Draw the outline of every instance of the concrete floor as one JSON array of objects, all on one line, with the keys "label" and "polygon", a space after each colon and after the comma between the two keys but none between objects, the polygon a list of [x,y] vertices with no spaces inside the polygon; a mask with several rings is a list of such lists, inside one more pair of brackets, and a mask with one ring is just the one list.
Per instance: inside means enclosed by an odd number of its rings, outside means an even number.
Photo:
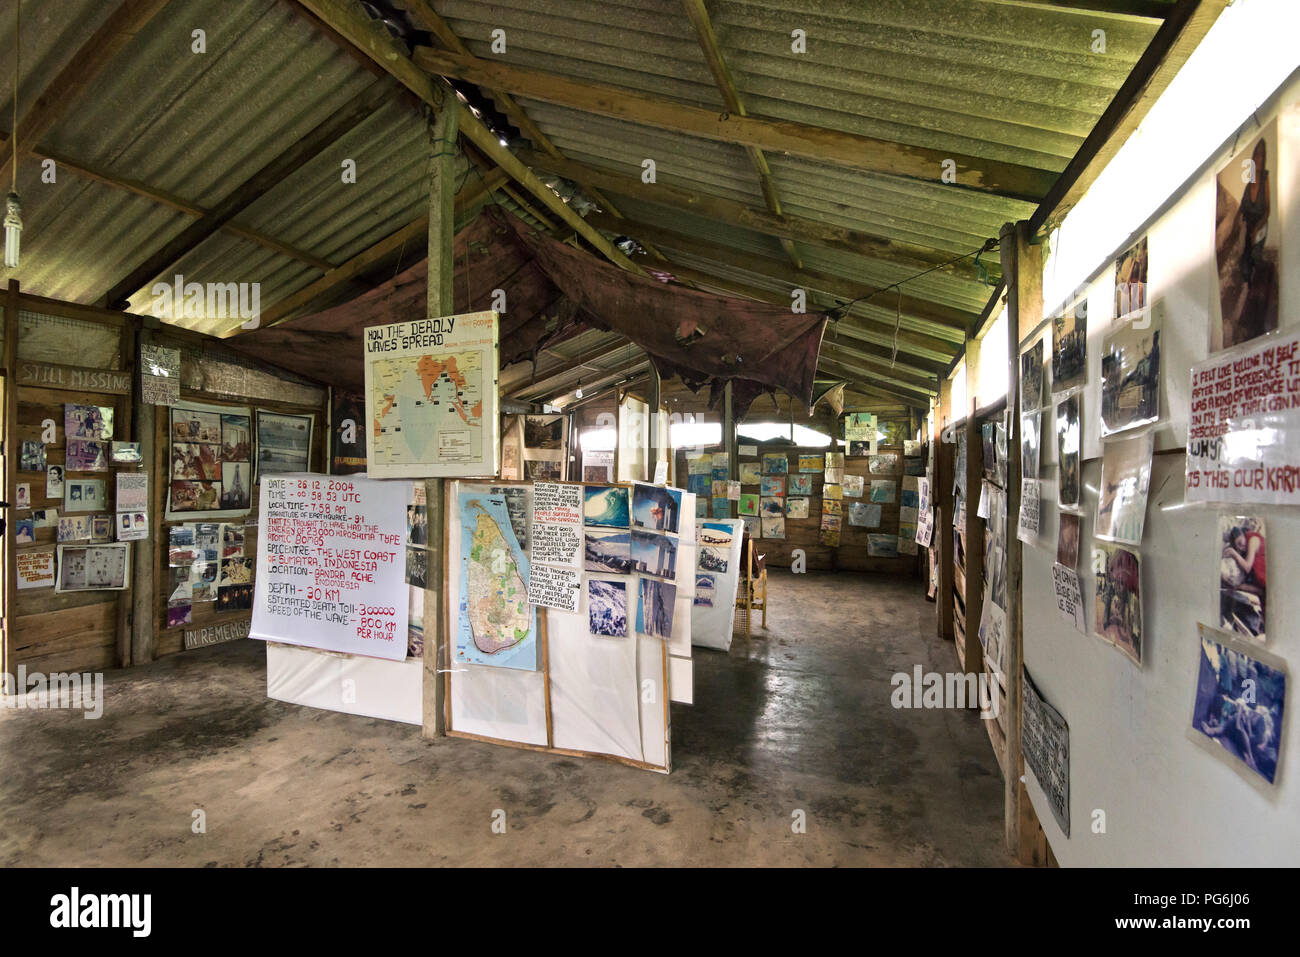
[{"label": "concrete floor", "polygon": [[[738,639],[729,655],[696,648],[696,706],[673,706],[673,773],[666,776],[596,760],[552,756],[456,739],[425,741],[413,727],[266,700],[264,650],[259,642],[245,641],[175,656],[106,678],[104,717],[90,722],[74,712],[0,710],[0,865],[738,865],[1009,865],[1002,843],[1002,784],[986,733],[972,712],[892,709],[889,678],[897,671],[954,669],[953,651],[933,637],[934,605],[925,602],[917,582],[844,574],[775,574],[768,633],[748,644]],[[493,834],[490,815],[499,807],[507,813],[508,833]],[[791,833],[792,813],[806,811],[806,834]],[[206,812],[206,834],[192,833],[193,811]]]}]

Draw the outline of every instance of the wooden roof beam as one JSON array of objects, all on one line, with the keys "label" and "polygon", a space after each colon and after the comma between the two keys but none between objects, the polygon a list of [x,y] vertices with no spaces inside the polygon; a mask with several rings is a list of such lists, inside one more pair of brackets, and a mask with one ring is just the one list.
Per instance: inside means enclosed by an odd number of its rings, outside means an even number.
[{"label": "wooden roof beam", "polygon": [[462,136],[474,143],[490,160],[505,171],[610,261],[643,277],[644,270],[625,256],[545,185],[499,141],[495,135],[448,91],[408,57],[404,48],[378,23],[370,19],[357,0],[296,0],[329,27],[334,35],[342,38],[376,62],[423,102],[437,109],[443,108],[445,103],[459,109],[459,128]]},{"label": "wooden roof beam", "polygon": [[[530,374],[510,374],[508,369],[501,372],[499,385],[503,395],[511,396],[565,375],[575,369],[584,367],[613,355],[629,346],[631,341],[621,337],[617,342],[604,344],[588,350],[578,355],[536,370]],[[531,363],[521,362],[517,366],[531,366]]]},{"label": "wooden roof beam", "polygon": [[868,387],[922,406],[927,405],[931,396],[928,392],[902,385],[898,385],[886,380],[873,371],[822,355],[818,359],[818,367],[830,373],[837,378],[848,378],[853,385],[853,392]]},{"label": "wooden roof beam", "polygon": [[1171,15],[1174,0],[982,0],[987,3],[1026,8],[1048,8],[1070,13],[1116,19],[1139,20],[1162,20]]},{"label": "wooden roof beam", "polygon": [[766,117],[719,114],[717,110],[618,87],[577,80],[524,67],[421,47],[415,50],[414,61],[429,72],[519,94],[567,108],[704,139],[796,155],[857,170],[939,183],[949,160],[956,166],[954,188],[963,188],[1030,202],[1040,201],[1056,178],[1052,172],[930,148],[895,143],[854,134]]}]

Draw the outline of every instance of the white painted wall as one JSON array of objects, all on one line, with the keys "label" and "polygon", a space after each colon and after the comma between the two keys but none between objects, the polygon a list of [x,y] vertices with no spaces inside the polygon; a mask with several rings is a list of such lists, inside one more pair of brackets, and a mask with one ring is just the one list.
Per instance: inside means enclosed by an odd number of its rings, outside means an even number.
[{"label": "white painted wall", "polygon": [[[1144,219],[1163,209],[1148,229],[1150,299],[1165,323],[1161,412],[1142,555],[1145,656],[1140,669],[1098,638],[1079,633],[1056,615],[1050,571],[1057,532],[1056,461],[1050,414],[1043,415],[1043,539],[1024,553],[1025,664],[1046,699],[1062,713],[1070,727],[1071,838],[1061,832],[1031,771],[1025,772],[1031,801],[1061,865],[1300,865],[1300,723],[1293,713],[1300,703],[1288,701],[1277,787],[1254,788],[1231,767],[1195,744],[1190,728],[1199,652],[1197,622],[1216,623],[1218,568],[1217,515],[1234,510],[1183,504],[1190,365],[1206,357],[1215,277],[1213,265],[1214,172],[1231,154],[1236,128],[1248,138],[1256,109],[1263,123],[1283,109],[1280,206],[1284,224],[1281,315],[1286,328],[1300,322],[1300,134],[1300,46],[1300,4],[1290,0],[1247,0],[1229,9],[1127,147],[1055,236],[1045,274],[1045,305],[1051,311],[1141,229]],[[1250,506],[1241,510],[1266,517],[1271,584],[1267,650],[1286,660],[1293,685],[1300,671],[1300,589],[1289,583],[1300,582],[1300,508]],[[1100,470],[1098,425],[1101,336],[1111,311],[1113,276],[1109,266],[1089,283],[1088,386],[1084,395],[1084,517],[1079,579],[1086,598],[1094,586],[1089,557]],[[1106,833],[1092,833],[1093,809],[1105,811]],[[1091,631],[1095,615],[1089,603],[1086,622]]]}]

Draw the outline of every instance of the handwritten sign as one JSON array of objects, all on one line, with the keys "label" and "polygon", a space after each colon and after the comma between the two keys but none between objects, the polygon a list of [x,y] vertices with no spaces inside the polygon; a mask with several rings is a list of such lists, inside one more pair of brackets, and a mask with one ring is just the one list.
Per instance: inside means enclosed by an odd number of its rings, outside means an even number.
[{"label": "handwritten sign", "polygon": [[1037,540],[1040,526],[1040,515],[1041,495],[1040,482],[1036,479],[1024,478],[1022,482],[1022,493],[1018,523],[1018,537],[1020,541],[1032,544]]},{"label": "handwritten sign", "polygon": [[1083,602],[1078,575],[1074,568],[1058,563],[1054,563],[1052,570],[1056,601],[1059,613],[1064,620],[1070,623],[1079,631],[1086,634],[1086,626],[1083,609]]},{"label": "handwritten sign", "polygon": [[[582,573],[577,569],[552,567],[534,562],[530,567],[530,575],[528,585],[528,599],[531,604],[554,608],[571,612],[578,612]],[[534,550],[536,550],[536,539],[534,539]]]},{"label": "handwritten sign", "polygon": [[1279,336],[1268,336],[1220,354],[1192,367],[1189,427],[1186,463],[1186,501],[1191,502],[1233,502],[1300,505],[1300,332]]},{"label": "handwritten sign", "polygon": [[409,596],[405,578],[406,503],[410,488],[394,488],[396,483],[354,478],[267,476],[261,478],[255,602],[250,637],[395,660],[406,658]]},{"label": "handwritten sign", "polygon": [[55,583],[54,551],[18,551],[16,555],[17,575],[17,589],[52,587]]},{"label": "handwritten sign", "polygon": [[131,372],[67,366],[35,361],[23,360],[18,363],[17,384],[26,386],[117,395],[130,395],[132,388]]}]

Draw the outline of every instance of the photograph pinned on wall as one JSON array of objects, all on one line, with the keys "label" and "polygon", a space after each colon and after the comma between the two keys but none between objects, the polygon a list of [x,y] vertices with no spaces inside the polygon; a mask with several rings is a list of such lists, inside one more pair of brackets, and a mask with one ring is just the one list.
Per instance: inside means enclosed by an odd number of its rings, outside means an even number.
[{"label": "photograph pinned on wall", "polygon": [[253,595],[253,584],[236,584],[218,587],[215,608],[217,612],[244,611],[252,609]]},{"label": "photograph pinned on wall", "polygon": [[629,531],[599,531],[587,530],[584,535],[584,569],[588,571],[623,574],[633,572],[633,567],[630,547],[631,539]]},{"label": "photograph pinned on wall", "polygon": [[778,475],[765,475],[762,480],[761,487],[761,496],[765,498],[774,497],[784,497],[785,493],[785,477]]},{"label": "photograph pinned on wall", "polygon": [[804,474],[791,474],[788,479],[789,489],[789,495],[794,496],[808,496],[812,494],[813,490],[813,479],[812,475]]},{"label": "photograph pinned on wall", "polygon": [[70,479],[65,481],[65,512],[101,511],[107,509],[106,486],[105,480],[74,480]]},{"label": "photograph pinned on wall", "polygon": [[408,504],[406,510],[407,545],[428,545],[428,537],[427,506],[421,505]]},{"label": "photograph pinned on wall", "polygon": [[695,593],[693,601],[693,606],[712,608],[716,599],[716,576],[709,574],[697,573],[695,577]]},{"label": "photograph pinned on wall", "polygon": [[786,517],[792,519],[805,519],[809,517],[809,505],[810,499],[806,497],[791,497],[786,500]]},{"label": "photograph pinned on wall", "polygon": [[761,538],[761,519],[756,515],[750,516],[740,516],[743,523],[744,533],[752,539]]},{"label": "photograph pinned on wall", "polygon": [[628,528],[630,523],[629,488],[616,486],[612,487],[585,486],[583,492],[583,523],[588,526],[616,528]]},{"label": "photograph pinned on wall", "polygon": [[45,495],[47,499],[62,499],[64,494],[64,479],[65,475],[63,466],[55,465],[49,465],[46,471],[46,484]]},{"label": "photograph pinned on wall", "polygon": [[116,519],[116,537],[118,541],[131,541],[144,539],[148,537],[148,517],[145,511],[118,512]]},{"label": "photograph pinned on wall", "polygon": [[1141,544],[1148,498],[1154,442],[1153,434],[1149,431],[1126,440],[1114,440],[1104,443],[1095,537],[1137,546]]},{"label": "photograph pinned on wall", "polygon": [[1059,521],[1056,562],[1071,569],[1077,569],[1080,539],[1080,527],[1081,519],[1078,514],[1062,512],[1059,517]]},{"label": "photograph pinned on wall", "polygon": [[847,454],[852,457],[861,457],[876,454],[878,436],[876,414],[868,412],[847,412],[845,416],[845,438],[847,445]]},{"label": "photograph pinned on wall", "polygon": [[[253,480],[258,481],[263,475],[308,472],[314,416],[276,413],[258,409],[256,413],[256,466]],[[221,418],[223,431],[226,427],[225,421],[228,417],[223,414]]]},{"label": "photograph pinned on wall", "polygon": [[896,453],[882,453],[868,457],[868,469],[871,474],[888,474],[900,472],[900,456]]},{"label": "photograph pinned on wall", "polygon": [[1020,404],[1022,413],[1041,409],[1044,379],[1044,340],[1041,336],[1032,346],[1021,354]]},{"label": "photograph pinned on wall", "polygon": [[34,519],[28,518],[18,519],[15,523],[15,544],[33,544],[35,541],[35,524]]},{"label": "photograph pinned on wall", "polygon": [[1161,347],[1161,324],[1158,319],[1129,320],[1103,338],[1101,368],[1101,406],[1100,429],[1103,437],[1128,429],[1156,422],[1159,417]]},{"label": "photograph pinned on wall", "polygon": [[245,535],[243,526],[235,524],[224,524],[222,528],[222,558],[243,557],[244,553]]},{"label": "photograph pinned on wall", "polygon": [[1039,409],[1022,415],[1020,435],[1021,439],[1022,478],[1038,478],[1040,473],[1041,459],[1041,422],[1042,414]]},{"label": "photograph pinned on wall", "polygon": [[822,498],[822,504],[821,511],[823,515],[841,515],[843,511],[842,505],[842,501]]},{"label": "photograph pinned on wall", "polygon": [[[255,559],[251,557],[225,559],[220,562],[218,586],[222,587],[234,585],[250,585],[253,579],[255,567]],[[408,548],[408,558],[412,550]]]},{"label": "photograph pinned on wall", "polygon": [[221,462],[221,478],[219,499],[221,510],[241,510],[248,509],[251,503],[251,465],[247,462]]},{"label": "photograph pinned on wall", "polygon": [[879,527],[881,520],[881,506],[867,503],[850,503],[848,510],[848,525],[857,527],[872,528]]},{"label": "photograph pinned on wall", "polygon": [[105,443],[93,440],[69,439],[66,444],[65,457],[65,470],[79,472],[91,471],[106,471],[108,467],[107,447]]},{"label": "photograph pinned on wall", "polygon": [[742,493],[738,501],[738,505],[737,509],[740,516],[757,516],[759,512],[760,502],[761,495],[750,493]]},{"label": "photograph pinned on wall", "polygon": [[112,441],[110,445],[110,458],[113,465],[138,465],[142,463],[141,442],[126,442]]},{"label": "photograph pinned on wall", "polygon": [[1056,404],[1056,437],[1058,468],[1058,504],[1061,509],[1078,510],[1081,503],[1081,448],[1080,393],[1074,393]]},{"label": "photograph pinned on wall", "polygon": [[1219,619],[1221,628],[1263,643],[1266,639],[1266,533],[1264,519],[1254,516],[1221,515],[1218,520],[1219,540],[1221,546],[1220,567],[1220,600]]},{"label": "photograph pinned on wall", "polygon": [[45,447],[40,441],[23,440],[20,449],[20,471],[31,472],[42,472],[46,470],[47,464]]},{"label": "photograph pinned on wall", "polygon": [[130,585],[130,544],[123,543],[86,546],[74,546],[60,545],[57,550],[58,577],[56,581],[56,592],[124,590]]},{"label": "photograph pinned on wall", "polygon": [[827,515],[823,514],[819,530],[819,543],[824,546],[831,547],[839,547],[841,543],[842,527],[842,517],[838,515]]},{"label": "photograph pinned on wall", "polygon": [[863,497],[865,485],[865,480],[864,476],[858,475],[844,475],[842,484],[843,494],[846,497],[857,498]]},{"label": "photograph pinned on wall", "polygon": [[633,529],[630,534],[631,571],[666,579],[675,579],[678,548],[678,539],[666,535]]},{"label": "photograph pinned on wall", "polygon": [[58,509],[48,508],[33,511],[31,516],[34,521],[37,528],[52,527],[56,527],[59,520],[59,514]]},{"label": "photograph pinned on wall", "polygon": [[738,462],[739,480],[742,485],[760,485],[762,472],[761,464],[757,462]]},{"label": "photograph pinned on wall", "polygon": [[587,580],[589,626],[591,634],[604,637],[627,637],[627,581],[593,579]]},{"label": "photograph pinned on wall", "polygon": [[114,408],[89,405],[64,404],[64,419],[65,441],[77,439],[107,441],[112,439],[114,428]]},{"label": "photograph pinned on wall", "polygon": [[870,501],[874,503],[893,503],[896,499],[896,493],[897,483],[890,480],[871,480]]},{"label": "photograph pinned on wall", "polygon": [[822,493],[823,498],[827,500],[836,501],[842,500],[843,496],[843,486],[836,484],[828,484],[823,486]]},{"label": "photograph pinned on wall", "polygon": [[635,483],[631,499],[631,526],[675,535],[679,532],[682,492],[677,489]]},{"label": "photograph pinned on wall", "polygon": [[1141,315],[1147,310],[1148,238],[1144,236],[1116,257],[1114,265],[1115,277],[1113,319],[1118,322]]},{"label": "photograph pinned on wall", "polygon": [[1085,297],[1063,310],[1062,314],[1052,318],[1052,393],[1058,394],[1084,385],[1086,379],[1087,313],[1088,303]]},{"label": "photograph pinned on wall", "polygon": [[765,539],[784,539],[786,536],[784,515],[773,515],[765,513],[761,518],[761,537]]},{"label": "photograph pinned on wall", "polygon": [[823,458],[820,454],[806,455],[800,454],[797,458],[797,468],[799,473],[820,473],[823,469]]},{"label": "photograph pinned on wall", "polygon": [[[407,584],[417,588],[427,588],[427,553],[425,549],[420,547],[406,547],[406,563],[405,580]],[[223,561],[223,571],[226,566]]]},{"label": "photograph pinned on wall", "polygon": [[167,627],[169,628],[192,624],[192,604],[190,600],[170,600],[167,605]]},{"label": "photograph pinned on wall", "polygon": [[219,566],[217,562],[199,562],[192,565],[190,578],[192,589],[192,601],[197,603],[215,601],[216,595]]},{"label": "photograph pinned on wall", "polygon": [[698,542],[700,549],[697,564],[699,568],[719,573],[727,572],[729,553],[734,540],[734,534],[730,525],[707,522],[700,524]]},{"label": "photograph pinned on wall", "polygon": [[1142,663],[1143,622],[1140,583],[1140,558],[1139,553],[1121,545],[1095,541],[1092,550],[1092,569],[1095,581],[1094,602],[1094,634],[1113,645],[1138,665]]},{"label": "photograph pinned on wall", "polygon": [[22,509],[29,509],[31,506],[31,500],[30,483],[19,483],[15,488],[15,508]]},{"label": "photograph pinned on wall", "polygon": [[898,540],[897,535],[872,533],[868,535],[868,553],[869,557],[898,558]]},{"label": "photograph pinned on wall", "polygon": [[781,497],[772,496],[760,498],[760,516],[765,517],[784,516],[784,499]]},{"label": "photograph pinned on wall", "polygon": [[644,636],[671,639],[676,599],[676,584],[669,582],[643,578],[638,582],[638,599],[636,623],[636,631]]},{"label": "photograph pinned on wall", "polygon": [[1209,351],[1213,353],[1247,341],[1277,329],[1279,320],[1279,276],[1281,227],[1278,196],[1278,127],[1276,118],[1265,125],[1258,135],[1244,144],[1216,175],[1216,205],[1214,229],[1218,296],[1212,296]]},{"label": "photograph pinned on wall", "polygon": [[89,541],[92,534],[92,515],[65,517],[58,519],[56,534],[56,542],[61,543],[68,542]]},{"label": "photograph pinned on wall", "polygon": [[98,544],[112,542],[114,538],[114,520],[112,515],[104,514],[91,515],[91,531],[90,542]]},{"label": "photograph pinned on wall", "polygon": [[768,475],[784,475],[788,473],[788,461],[787,456],[783,453],[766,453],[762,455],[762,473]]},{"label": "photograph pinned on wall", "polygon": [[562,480],[563,462],[552,459],[524,459],[525,478],[530,481],[557,482]]},{"label": "photograph pinned on wall", "polygon": [[1225,752],[1263,781],[1274,785],[1277,776],[1288,682],[1285,661],[1240,641],[1231,634],[1198,623],[1200,651],[1192,727],[1202,744],[1221,754]]}]

